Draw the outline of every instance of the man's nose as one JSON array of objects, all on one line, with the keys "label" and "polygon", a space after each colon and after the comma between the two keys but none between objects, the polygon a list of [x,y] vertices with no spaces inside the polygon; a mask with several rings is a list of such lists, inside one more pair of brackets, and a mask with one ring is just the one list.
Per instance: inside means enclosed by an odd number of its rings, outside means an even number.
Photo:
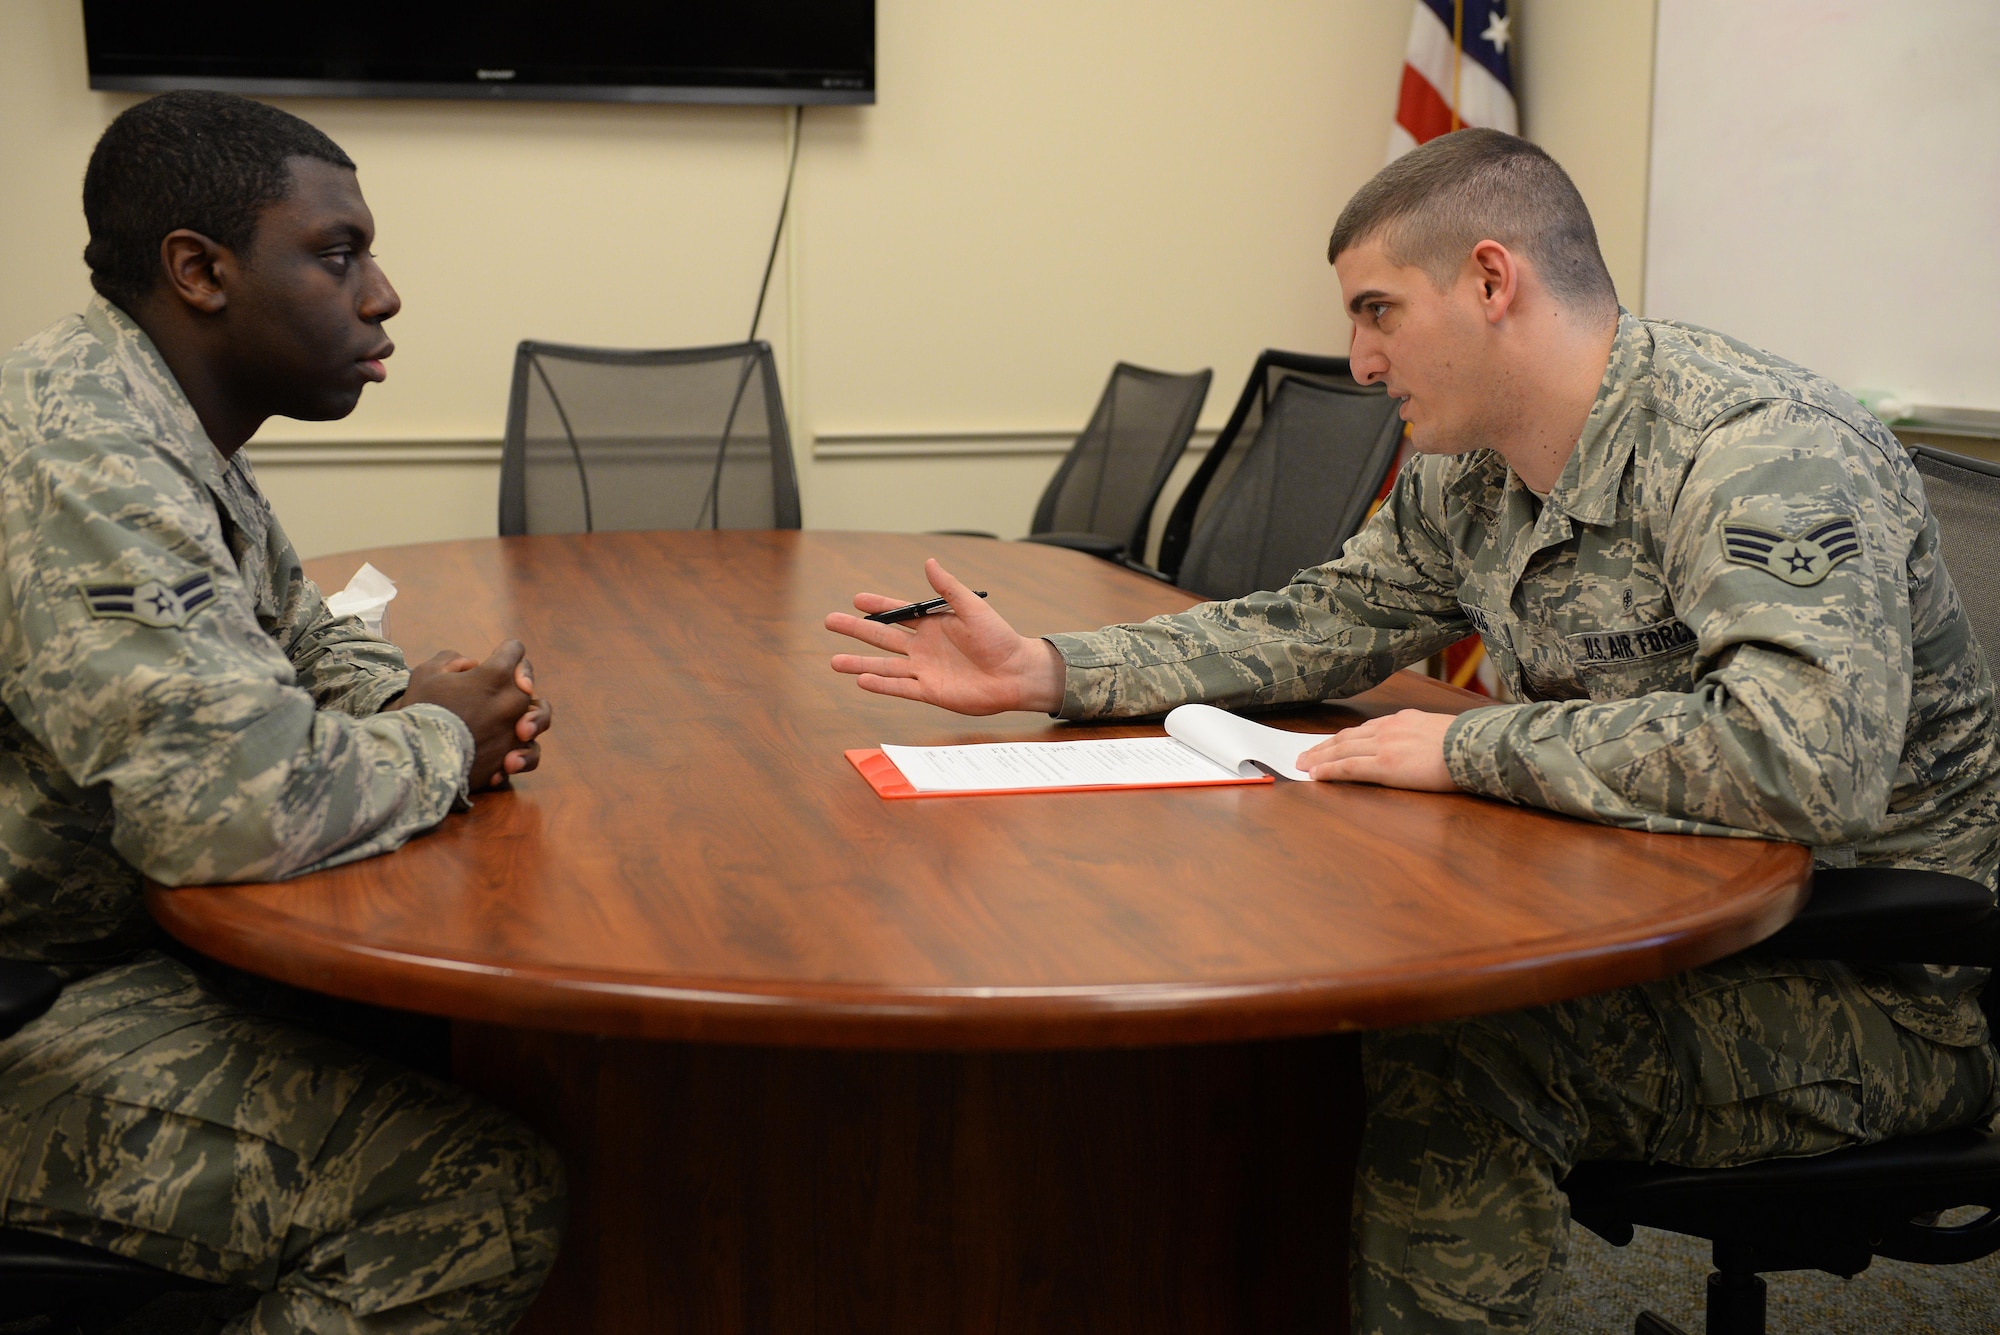
[{"label": "man's nose", "polygon": [[1370,385],[1386,376],[1387,360],[1382,354],[1378,344],[1372,335],[1357,327],[1352,336],[1349,355],[1351,373],[1359,384]]},{"label": "man's nose", "polygon": [[382,269],[371,260],[369,266],[369,280],[364,290],[360,312],[363,318],[372,322],[384,321],[396,315],[400,310],[400,297]]}]

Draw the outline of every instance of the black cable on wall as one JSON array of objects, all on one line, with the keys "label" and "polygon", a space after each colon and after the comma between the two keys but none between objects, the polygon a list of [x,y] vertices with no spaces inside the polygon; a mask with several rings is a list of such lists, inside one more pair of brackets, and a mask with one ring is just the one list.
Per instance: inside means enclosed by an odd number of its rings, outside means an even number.
[{"label": "black cable on wall", "polygon": [[781,239],[788,215],[789,200],[792,190],[802,133],[803,104],[791,107],[792,117],[792,142],[783,194],[764,273],[760,285],[752,322],[746,341],[755,341]]}]

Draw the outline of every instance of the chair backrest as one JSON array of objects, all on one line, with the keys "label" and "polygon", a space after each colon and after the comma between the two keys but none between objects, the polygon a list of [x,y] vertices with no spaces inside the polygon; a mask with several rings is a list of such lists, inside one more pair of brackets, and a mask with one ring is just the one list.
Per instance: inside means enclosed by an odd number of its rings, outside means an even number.
[{"label": "chair backrest", "polygon": [[1156,567],[1170,578],[1177,579],[1196,530],[1204,526],[1210,509],[1229,486],[1232,475],[1241,465],[1245,447],[1256,437],[1280,384],[1294,378],[1317,384],[1336,386],[1361,394],[1386,396],[1383,390],[1359,386],[1351,376],[1348,359],[1269,349],[1258,357],[1227,422],[1178,499],[1163,528]]},{"label": "chair backrest", "polygon": [[1120,362],[1115,366],[1090,421],[1056,471],[1037,507],[1029,533],[1092,533],[1119,541],[1133,558],[1141,557],[1156,500],[1190,439],[1210,386],[1211,370],[1182,375],[1161,372]]},{"label": "chair backrest", "polygon": [[517,346],[502,463],[498,532],[507,535],[648,529],[800,527],[799,498],[791,444],[771,350],[764,341],[692,349],[614,350],[524,341]]},{"label": "chair backrest", "polygon": [[[1943,558],[1974,634],[1988,658],[1989,668],[2000,672],[2000,661],[1992,656],[2000,650],[2000,464],[1923,445],[1908,447],[1923,481],[1926,499],[1939,524]],[[1982,1005],[1996,1028],[2000,1028],[2000,988],[1988,983],[1982,994]],[[1986,935],[1995,936],[1995,930],[1989,923]]]},{"label": "chair backrest", "polygon": [[1989,665],[2000,673],[2000,661],[1993,656],[2000,651],[2000,464],[1916,444],[1909,450],[1924,481],[1925,496],[1939,524],[1945,563],[1975,635],[1988,657]]},{"label": "chair backrest", "polygon": [[[1162,542],[1162,566],[1180,586],[1218,599],[1281,586],[1296,572],[1331,560],[1362,523],[1395,457],[1402,433],[1395,402],[1378,388],[1360,386],[1347,375],[1345,359],[1303,358],[1296,354],[1266,353],[1230,424],[1202,466],[1212,476],[1190,480],[1189,491],[1202,484],[1199,496],[1184,495],[1167,530],[1186,523],[1184,548],[1170,571],[1166,536]],[[1303,371],[1278,359],[1311,362]]]}]

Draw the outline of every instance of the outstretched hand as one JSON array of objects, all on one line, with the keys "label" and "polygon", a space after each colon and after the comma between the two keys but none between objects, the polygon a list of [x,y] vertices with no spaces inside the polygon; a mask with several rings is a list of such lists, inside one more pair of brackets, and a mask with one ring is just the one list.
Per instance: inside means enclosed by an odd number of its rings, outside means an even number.
[{"label": "outstretched hand", "polygon": [[520,640],[507,640],[483,662],[448,649],[411,668],[409,684],[391,709],[419,703],[439,704],[463,719],[475,738],[475,752],[470,781],[473,789],[503,786],[511,776],[537,768],[540,756],[539,735],[552,727],[552,708],[534,693],[533,673]]},{"label": "outstretched hand", "polygon": [[1366,782],[1397,788],[1445,792],[1459,791],[1445,762],[1443,742],[1454,715],[1407,709],[1344,729],[1300,754],[1295,764],[1315,780]]},{"label": "outstretched hand", "polygon": [[[952,611],[895,624],[874,623],[852,613],[829,613],[824,626],[886,653],[886,657],[841,653],[832,658],[833,670],[856,676],[858,685],[871,692],[925,702],[962,714],[983,715],[1022,708],[1052,713],[1062,705],[1064,668],[1061,657],[1048,641],[1020,636],[994,609],[932,559],[925,563],[925,574],[935,592],[949,600]],[[902,606],[907,600],[866,592],[855,595],[854,606],[865,615]]]}]

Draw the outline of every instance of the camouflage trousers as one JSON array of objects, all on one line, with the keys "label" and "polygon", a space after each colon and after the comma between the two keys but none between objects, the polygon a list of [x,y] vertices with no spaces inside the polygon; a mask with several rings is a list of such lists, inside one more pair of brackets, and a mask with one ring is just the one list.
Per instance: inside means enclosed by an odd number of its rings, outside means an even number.
[{"label": "camouflage trousers", "polygon": [[563,1175],[555,1153],[514,1120],[452,1087],[236,1004],[178,959],[151,954],[70,984],[49,1013],[0,1045],[0,1161],[7,1223],[98,1246],[189,1277],[246,1287],[259,1295],[225,1328],[232,1335],[391,1335],[507,1331],[531,1302],[556,1255],[564,1212]]},{"label": "camouflage trousers", "polygon": [[1987,1112],[1995,1083],[1995,1051],[1942,1045],[1896,1026],[1839,964],[1737,958],[1654,983],[1538,1008],[1368,1035],[1363,1048],[1369,1108],[1356,1186],[1352,1277],[1356,1335],[1533,1330],[1550,1316],[1566,1257],[1570,1213],[1558,1183],[1584,1159],[1623,1159],[1718,1167],[1774,1157],[1811,1155],[1858,1143],[1969,1124]]}]

